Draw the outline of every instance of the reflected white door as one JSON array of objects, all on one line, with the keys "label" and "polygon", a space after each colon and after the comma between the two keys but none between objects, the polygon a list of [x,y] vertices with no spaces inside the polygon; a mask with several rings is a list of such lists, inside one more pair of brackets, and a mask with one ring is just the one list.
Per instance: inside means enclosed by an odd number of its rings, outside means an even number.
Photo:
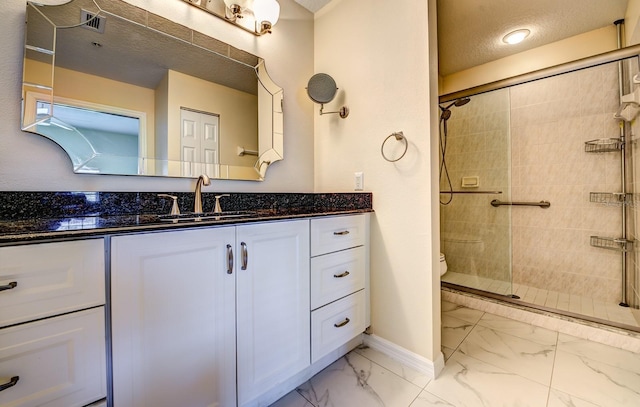
[{"label": "reflected white door", "polygon": [[204,173],[211,177],[219,177],[219,115],[193,111],[181,108],[181,147],[182,175],[194,177]]}]

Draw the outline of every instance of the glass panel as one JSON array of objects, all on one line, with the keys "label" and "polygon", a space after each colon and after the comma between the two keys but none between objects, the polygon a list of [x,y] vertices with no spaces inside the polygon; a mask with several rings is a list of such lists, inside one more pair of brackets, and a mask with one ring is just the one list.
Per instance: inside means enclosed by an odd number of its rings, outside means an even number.
[{"label": "glass panel", "polygon": [[[441,105],[441,138],[445,153],[440,186],[442,191],[473,192],[464,194],[441,193],[441,246],[449,268],[441,281],[494,293],[515,295],[522,303],[640,332],[640,271],[638,249],[638,170],[635,164],[638,145],[633,135],[639,133],[640,100],[637,57],[621,62],[623,95],[619,91],[619,62],[613,62],[521,84],[505,89],[472,96],[468,103],[461,100]],[[493,206],[493,199],[510,202],[514,206]],[[479,194],[483,191],[500,190],[499,195]]]},{"label": "glass panel", "polygon": [[510,201],[511,171],[509,93],[508,89],[472,96],[467,103],[463,100],[441,104],[441,153],[444,152],[444,160],[441,164],[440,188],[441,214],[441,246],[448,268],[447,273],[442,277],[442,281],[504,295],[512,295],[511,262],[511,206],[491,206],[492,200]]}]

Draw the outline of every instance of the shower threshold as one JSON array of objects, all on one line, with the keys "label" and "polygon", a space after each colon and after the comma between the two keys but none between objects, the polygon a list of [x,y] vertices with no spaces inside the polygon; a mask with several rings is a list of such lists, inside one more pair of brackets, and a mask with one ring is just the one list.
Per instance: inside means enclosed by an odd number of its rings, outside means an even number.
[{"label": "shower threshold", "polygon": [[629,308],[621,307],[616,304],[611,304],[585,297],[573,295],[561,294],[551,291],[533,288],[522,285],[514,284],[512,293],[504,292],[497,293],[454,283],[443,280],[441,286],[451,291],[456,291],[470,294],[476,297],[485,298],[543,314],[564,317],[578,322],[582,321],[592,324],[600,325],[631,332],[640,333],[640,310]]}]

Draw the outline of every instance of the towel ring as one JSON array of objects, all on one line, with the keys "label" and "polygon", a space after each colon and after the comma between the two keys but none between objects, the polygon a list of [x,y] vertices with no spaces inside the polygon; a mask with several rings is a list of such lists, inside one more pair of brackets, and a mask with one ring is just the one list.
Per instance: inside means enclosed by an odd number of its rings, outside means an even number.
[{"label": "towel ring", "polygon": [[[382,144],[381,149],[381,153],[384,159],[389,162],[396,162],[403,158],[407,151],[408,147],[408,142],[402,131],[398,132],[395,132],[390,135],[386,137]],[[384,147],[388,140],[392,138],[393,137],[398,141],[404,141],[404,149],[402,153],[398,158],[392,159],[386,156],[384,151]]]}]

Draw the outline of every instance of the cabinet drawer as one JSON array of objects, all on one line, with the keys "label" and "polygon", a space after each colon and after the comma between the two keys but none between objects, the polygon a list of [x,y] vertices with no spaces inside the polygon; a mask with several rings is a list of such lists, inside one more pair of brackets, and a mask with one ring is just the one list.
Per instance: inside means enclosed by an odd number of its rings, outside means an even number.
[{"label": "cabinet drawer", "polygon": [[311,261],[311,310],[315,309],[338,299],[365,288],[365,248],[361,246],[355,248],[312,258]]},{"label": "cabinet drawer", "polygon": [[314,363],[327,354],[354,338],[365,330],[365,292],[362,290],[349,296],[325,306],[313,312],[311,316],[312,324],[312,363]]},{"label": "cabinet drawer", "polygon": [[92,239],[75,241],[4,247],[0,247],[0,285],[18,284],[14,288],[0,291],[0,308],[2,312],[0,318],[0,327],[103,304],[105,300],[105,281],[104,244],[102,239]]},{"label": "cabinet drawer", "polygon": [[25,406],[65,407],[82,406],[106,397],[105,335],[104,306],[93,309],[35,322],[7,328],[0,330],[0,377],[4,383],[11,377],[20,377],[15,385],[0,392],[0,405],[20,407]]},{"label": "cabinet drawer", "polygon": [[311,220],[311,255],[315,256],[359,246],[364,245],[366,234],[365,226],[366,224],[364,215],[357,215],[353,216],[347,216],[323,218]]}]

